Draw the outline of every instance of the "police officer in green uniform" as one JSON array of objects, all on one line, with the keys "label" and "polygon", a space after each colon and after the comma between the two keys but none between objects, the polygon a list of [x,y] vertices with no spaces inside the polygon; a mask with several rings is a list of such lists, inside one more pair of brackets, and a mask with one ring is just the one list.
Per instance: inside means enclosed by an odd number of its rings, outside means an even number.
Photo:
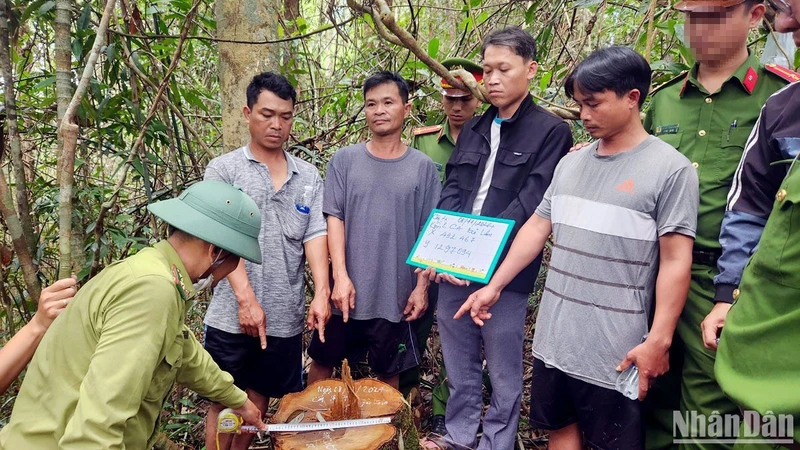
[{"label": "police officer in green uniform", "polygon": [[193,185],[177,198],[151,204],[147,209],[173,227],[170,237],[126,259],[110,265],[79,290],[45,335],[28,369],[9,422],[0,432],[0,449],[74,450],[93,449],[148,449],[152,447],[163,403],[177,382],[214,401],[232,408],[246,421],[264,429],[260,411],[234,383],[232,376],[220,369],[184,323],[187,304],[199,290],[210,288],[238,266],[240,257],[260,264],[261,255],[258,239],[261,217],[256,203],[238,188],[216,181],[203,181]]},{"label": "police officer in green uniform", "polygon": [[[443,182],[445,178],[445,166],[452,153],[459,134],[465,123],[472,119],[481,102],[469,92],[452,87],[446,80],[441,79],[442,102],[446,118],[442,124],[412,129],[413,137],[411,146],[423,152],[433,160],[440,173]],[[439,383],[434,387],[432,402],[433,415],[431,427],[433,432],[442,435],[447,434],[444,425],[444,418],[449,391],[446,382],[446,371],[443,364],[440,367]],[[438,285],[433,282],[429,289],[429,306],[424,315],[415,324],[417,339],[421,346],[425,346],[429,337],[434,319],[438,294]],[[467,59],[461,58],[450,58],[441,62],[449,70],[460,68],[472,74],[478,83],[482,84],[483,70],[481,66]],[[406,395],[415,387],[419,385],[420,375],[419,366],[400,374],[400,390]]]},{"label": "police officer in green uniform", "polygon": [[[469,92],[454,88],[448,84],[446,80],[442,78],[441,85],[442,102],[446,118],[442,124],[412,129],[413,137],[411,146],[423,152],[433,160],[444,182],[444,168],[451,155],[460,132],[465,123],[473,117],[480,101]],[[481,66],[467,59],[461,58],[450,58],[441,62],[448,70],[462,68],[473,75],[478,83],[482,83],[483,71]]]},{"label": "police officer in green uniform", "polygon": [[[675,448],[673,440],[684,436],[674,436],[673,411],[710,415],[714,411],[724,414],[736,414],[738,409],[719,388],[714,376],[715,353],[704,346],[700,326],[713,307],[715,300],[714,278],[720,253],[719,235],[728,193],[746,141],[767,98],[788,83],[779,69],[761,66],[756,56],[748,52],[747,35],[763,18],[765,7],[760,0],[683,0],[674,6],[686,14],[686,37],[697,61],[687,74],[672,81],[655,93],[645,121],[645,129],[676,148],[690,160],[698,172],[700,196],[697,233],[693,255],[692,277],[687,302],[678,323],[672,347],[670,372],[656,382],[647,398],[647,449]],[[721,449],[732,447],[728,444],[696,442],[689,444],[681,444],[681,448]]]},{"label": "police officer in green uniform", "polygon": [[[800,336],[800,150],[800,83],[794,83],[770,97],[763,109],[736,172],[720,237],[723,246],[717,292],[724,296],[703,324],[704,340],[708,348],[718,347],[715,374],[722,389],[744,412],[743,427],[734,448],[778,448],[778,444],[795,450],[800,449],[800,361],[798,354]],[[770,5],[778,12],[774,27],[781,32],[794,32],[795,43],[800,45],[800,0],[769,0]],[[800,81],[800,74],[782,68],[788,78]],[[714,338],[723,327],[719,340]],[[749,434],[743,435],[745,425]]]}]

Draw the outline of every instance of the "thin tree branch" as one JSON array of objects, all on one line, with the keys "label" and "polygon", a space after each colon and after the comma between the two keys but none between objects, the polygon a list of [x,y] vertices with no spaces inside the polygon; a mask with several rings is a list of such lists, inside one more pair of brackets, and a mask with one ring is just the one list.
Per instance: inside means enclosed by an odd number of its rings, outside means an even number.
[{"label": "thin tree branch", "polygon": [[348,6],[355,11],[369,16],[373,18],[373,22],[377,33],[385,40],[395,45],[403,46],[402,42],[394,36],[388,33],[383,24],[378,17],[378,15],[373,4],[372,9],[368,9],[358,3],[354,0],[347,0]]},{"label": "thin tree branch", "polygon": [[779,50],[781,52],[788,63],[788,64],[791,69],[794,63],[793,58],[790,58],[788,54],[777,39],[777,34],[772,25],[769,21],[765,20],[764,22],[769,30],[770,34],[769,37],[771,37]]},{"label": "thin tree branch", "polygon": [[[56,73],[57,117],[60,122],[63,119],[70,101],[72,93],[72,57],[70,27],[71,29],[72,0],[57,0],[56,5],[54,32],[55,41],[54,46],[55,53],[54,56],[55,61]],[[62,137],[57,132],[57,158],[60,161],[64,145]],[[60,171],[57,169],[57,179],[60,179]]]},{"label": "thin tree branch", "polygon": [[[161,99],[179,119],[196,141],[210,159],[213,159],[215,155],[212,151],[199,135],[197,131],[193,128],[179,108],[167,98],[165,97]],[[124,42],[122,46],[126,58],[122,58],[123,62],[146,84],[152,88],[157,90],[158,86],[148,77],[132,62],[132,55],[129,48]],[[119,23],[116,26],[121,27]]]},{"label": "thin tree branch", "polygon": [[[480,100],[488,103],[488,96],[484,86],[478,84],[472,74],[462,69],[449,71],[440,63],[428,55],[408,32],[397,24],[389,7],[385,0],[374,0],[371,14],[378,33],[382,35],[378,23],[382,23],[394,36],[385,40],[394,43],[399,40],[399,45],[408,49],[432,70],[447,81],[453,87],[467,91]],[[574,120],[579,117],[578,111],[567,107],[555,104],[535,95],[537,100],[550,104],[549,110],[555,114],[565,119]],[[348,6],[358,12],[369,14],[366,9],[352,0],[347,0]]]},{"label": "thin tree branch", "polygon": [[170,79],[180,60],[185,42],[194,17],[202,0],[194,0],[193,5],[185,17],[177,47],[172,57],[171,62],[154,98],[145,120],[133,145],[111,197],[103,203],[95,223],[95,251],[91,269],[94,273],[100,264],[100,247],[104,219],[108,212],[113,208],[126,181],[128,172],[139,152],[143,144],[146,132],[157,111]]},{"label": "thin tree branch", "polygon": [[[12,164],[16,182],[16,208],[4,174],[0,171],[0,211],[7,227],[23,273],[23,277],[29,296],[38,303],[41,288],[37,275],[38,269],[32,256],[34,247],[33,228],[27,196],[28,191],[22,155],[17,115],[16,96],[10,57],[8,18],[6,14],[9,9],[6,0],[0,0],[0,61],[5,87],[5,111],[8,121],[8,133]],[[0,147],[0,156],[5,148]]]},{"label": "thin tree branch", "polygon": [[41,287],[37,277],[34,263],[26,241],[23,236],[23,231],[21,222],[15,211],[13,198],[5,177],[4,173],[0,170],[0,213],[5,222],[11,236],[12,243],[23,271],[23,276],[28,293],[30,297],[38,302],[41,291]]},{"label": "thin tree branch", "polygon": [[59,181],[60,188],[59,197],[59,252],[60,256],[59,273],[59,278],[67,278],[73,273],[71,244],[72,236],[72,204],[75,162],[75,153],[79,131],[79,126],[73,122],[79,104],[89,85],[101,48],[104,44],[109,22],[115,6],[115,0],[107,0],[104,11],[96,32],[94,43],[90,52],[79,83],[63,117],[58,131],[64,141],[64,146],[59,167],[61,174]]},{"label": "thin tree branch", "polygon": [[[8,18],[6,14],[8,7],[6,0],[0,0],[0,64],[3,77],[5,81],[5,110],[8,120],[8,136],[11,160],[15,182],[16,206],[22,227],[23,235],[30,253],[34,251],[34,230],[28,198],[28,185],[22,153],[19,133],[16,100],[16,89],[13,80],[13,74],[10,53]],[[0,148],[0,156],[4,149]]]},{"label": "thin tree branch", "polygon": [[651,54],[653,45],[655,28],[655,13],[658,0],[651,0],[647,16],[648,24],[646,42],[646,47],[644,56],[648,63],[652,62],[651,61]]},{"label": "thin tree branch", "polygon": [[[254,45],[259,45],[283,43],[302,39],[331,30],[338,26],[344,25],[354,20],[357,17],[352,17],[348,19],[310,32],[302,35],[288,37],[275,40],[250,41],[246,40],[227,39],[223,39],[207,36],[187,36],[184,40],[197,40],[218,43],[228,43]],[[181,37],[179,35],[161,34],[131,34],[118,30],[111,30],[111,33],[125,37],[148,40],[177,39]]]},{"label": "thin tree branch", "polygon": [[[419,59],[429,67],[438,75],[445,79],[451,86],[471,92],[475,97],[484,102],[488,102],[488,97],[483,87],[475,84],[472,89],[465,83],[459,80],[439,62],[431,57],[422,49],[414,38],[404,29],[398,25],[390,9],[385,0],[374,0],[373,7],[373,18],[376,23],[379,21],[390,31],[395,35],[400,42],[400,45],[410,50]],[[476,86],[480,89],[473,90]]]}]

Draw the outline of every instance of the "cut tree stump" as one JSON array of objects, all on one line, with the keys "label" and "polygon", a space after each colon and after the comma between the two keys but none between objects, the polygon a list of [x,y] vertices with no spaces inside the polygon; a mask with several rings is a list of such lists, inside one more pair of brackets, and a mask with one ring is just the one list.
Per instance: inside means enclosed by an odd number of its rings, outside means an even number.
[{"label": "cut tree stump", "polygon": [[418,435],[410,406],[403,398],[401,393],[385,383],[369,378],[353,381],[348,364],[345,359],[342,368],[342,379],[327,379],[313,383],[302,392],[285,395],[271,421],[275,423],[301,423],[334,421],[392,416],[392,423],[351,428],[297,433],[271,433],[274,450],[420,450]]}]

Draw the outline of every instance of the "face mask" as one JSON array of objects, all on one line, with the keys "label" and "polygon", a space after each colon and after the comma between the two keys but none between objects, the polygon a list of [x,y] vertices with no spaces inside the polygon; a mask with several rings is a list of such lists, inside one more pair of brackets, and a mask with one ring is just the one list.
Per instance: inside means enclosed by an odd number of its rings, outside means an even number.
[{"label": "face mask", "polygon": [[227,258],[219,259],[220,255],[223,253],[221,249],[209,268],[193,285],[196,292],[200,292],[211,287],[214,282],[213,271],[217,269]]},{"label": "face mask", "polygon": [[193,286],[196,292],[200,292],[211,287],[213,285],[214,279],[213,274],[210,274],[208,277],[202,278],[193,284]]}]

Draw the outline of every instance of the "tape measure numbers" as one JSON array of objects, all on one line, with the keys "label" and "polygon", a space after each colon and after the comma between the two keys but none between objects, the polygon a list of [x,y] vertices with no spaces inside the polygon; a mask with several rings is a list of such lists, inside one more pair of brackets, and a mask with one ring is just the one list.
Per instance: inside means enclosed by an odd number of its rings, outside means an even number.
[{"label": "tape measure numbers", "polygon": [[359,427],[391,423],[392,417],[386,417],[370,418],[323,422],[300,423],[278,424],[269,424],[267,429],[268,433],[277,432],[303,432],[324,430]]},{"label": "tape measure numbers", "polygon": [[[266,433],[283,432],[305,432],[346,428],[359,427],[391,423],[392,417],[383,417],[323,422],[272,424],[267,425]],[[230,409],[226,409],[220,412],[218,419],[218,433],[238,434],[243,432],[248,433],[256,433],[260,431],[257,427],[249,425],[243,425],[243,420]]]}]

